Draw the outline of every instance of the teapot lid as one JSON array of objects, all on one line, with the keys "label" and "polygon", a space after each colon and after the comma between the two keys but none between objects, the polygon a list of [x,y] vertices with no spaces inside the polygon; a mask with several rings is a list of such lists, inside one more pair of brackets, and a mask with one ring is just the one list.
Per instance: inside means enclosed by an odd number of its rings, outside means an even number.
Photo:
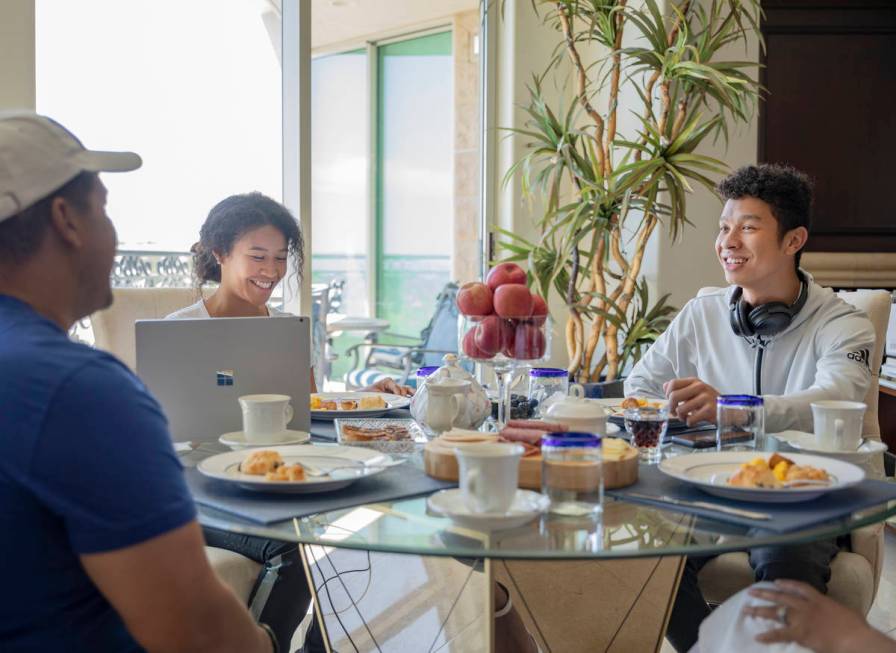
[{"label": "teapot lid", "polygon": [[601,405],[587,398],[568,397],[554,403],[546,409],[546,416],[561,419],[565,417],[572,418],[589,418],[602,417],[606,416],[606,411]]}]

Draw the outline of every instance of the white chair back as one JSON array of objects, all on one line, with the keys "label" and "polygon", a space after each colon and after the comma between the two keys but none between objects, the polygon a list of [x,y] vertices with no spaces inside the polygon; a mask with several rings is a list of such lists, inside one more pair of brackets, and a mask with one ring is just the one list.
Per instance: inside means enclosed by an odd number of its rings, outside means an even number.
[{"label": "white chair back", "polygon": [[863,434],[880,436],[880,428],[878,419],[879,375],[883,355],[890,312],[891,298],[890,293],[884,290],[859,290],[855,291],[841,291],[837,293],[840,298],[866,313],[874,327],[875,335],[875,343],[869,363],[872,374],[872,380],[864,400],[867,406],[864,421]]},{"label": "white chair back", "polygon": [[179,309],[194,303],[198,300],[197,290],[191,288],[114,288],[113,293],[114,301],[111,306],[90,316],[96,347],[112,353],[132,369],[136,368],[135,321],[142,319],[160,319]]}]

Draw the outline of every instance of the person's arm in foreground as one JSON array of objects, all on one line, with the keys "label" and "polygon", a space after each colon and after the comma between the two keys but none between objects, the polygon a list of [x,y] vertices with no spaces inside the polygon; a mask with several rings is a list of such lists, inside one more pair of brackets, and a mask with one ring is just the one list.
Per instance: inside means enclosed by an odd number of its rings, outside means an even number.
[{"label": "person's arm in foreground", "polygon": [[253,622],[247,610],[228,587],[220,581],[211,568],[205,555],[200,527],[195,521],[149,540],[122,549],[79,556],[90,578],[119,614],[135,639],[149,652],[267,652],[272,650],[272,644],[266,632]]},{"label": "person's arm in foreground", "polygon": [[896,642],[867,624],[862,617],[802,582],[787,580],[776,580],[774,590],[756,588],[749,591],[752,596],[771,602],[775,605],[765,607],[751,606],[744,608],[744,614],[778,622],[782,625],[757,636],[757,641],[764,643],[795,642],[817,653],[851,653],[856,650],[865,653],[896,653]]}]

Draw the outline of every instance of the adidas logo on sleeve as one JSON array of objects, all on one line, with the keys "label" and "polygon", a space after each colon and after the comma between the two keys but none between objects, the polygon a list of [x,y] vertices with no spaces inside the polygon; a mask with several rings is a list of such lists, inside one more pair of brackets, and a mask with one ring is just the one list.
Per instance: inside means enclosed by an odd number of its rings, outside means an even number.
[{"label": "adidas logo on sleeve", "polygon": [[847,356],[850,360],[854,360],[858,363],[862,364],[870,369],[870,351],[867,349],[863,349],[848,353]]}]

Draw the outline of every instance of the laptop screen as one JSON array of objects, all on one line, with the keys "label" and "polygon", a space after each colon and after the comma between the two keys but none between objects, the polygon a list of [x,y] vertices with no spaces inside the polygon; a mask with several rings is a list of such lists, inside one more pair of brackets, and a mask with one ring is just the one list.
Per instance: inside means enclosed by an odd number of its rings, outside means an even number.
[{"label": "laptop screen", "polygon": [[218,318],[169,320],[141,320],[136,322],[137,374],[160,403],[168,419],[174,441],[209,441],[242,429],[242,417],[238,397],[249,394],[280,394],[290,396],[294,414],[287,429],[307,432],[310,427],[309,399],[310,389],[310,330],[308,317],[288,317]]}]

